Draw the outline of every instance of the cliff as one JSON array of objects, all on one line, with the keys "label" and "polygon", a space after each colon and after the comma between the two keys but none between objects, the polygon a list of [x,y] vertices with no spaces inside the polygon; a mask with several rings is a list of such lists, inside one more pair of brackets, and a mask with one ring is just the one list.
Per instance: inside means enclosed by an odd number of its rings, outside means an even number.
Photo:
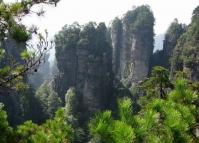
[{"label": "cliff", "polygon": [[[163,49],[162,50],[158,50],[154,53],[153,54],[150,63],[150,71],[155,66],[162,66],[168,69],[170,69],[171,65],[170,60],[173,54],[174,49],[177,44],[178,40],[185,31],[186,33],[186,28],[188,27],[184,24],[179,23],[177,19],[175,19],[170,25],[166,32],[164,36],[163,44]],[[162,48],[162,47],[160,47],[158,48]]]},{"label": "cliff", "polygon": [[124,84],[128,86],[135,83],[135,84],[147,77],[147,76],[149,72],[149,61],[152,55],[153,51],[153,44],[154,40],[153,39],[154,33],[153,29],[154,23],[154,19],[153,14],[149,7],[147,6],[140,6],[133,10],[127,12],[121,20],[117,18],[112,22],[111,30],[111,34],[113,50],[113,70],[116,76],[119,80],[123,81]]},{"label": "cliff", "polygon": [[[121,90],[117,93],[125,93],[131,94],[129,89],[148,76],[150,65],[150,60],[153,52],[154,34],[153,28],[154,24],[154,18],[151,9],[147,6],[141,6],[127,12],[122,18],[116,18],[112,21],[111,25],[108,29],[103,22],[98,24],[91,22],[81,26],[77,23],[64,26],[62,30],[55,36],[55,44],[57,65],[59,72],[54,78],[52,85],[53,89],[62,100],[62,105],[66,104],[67,111],[71,111],[70,115],[80,126],[84,126],[85,124],[96,112],[111,108],[115,110],[116,109],[115,105],[118,94],[115,94],[115,91]],[[73,89],[73,97],[69,97],[70,89]],[[71,100],[72,104],[67,103]]]},{"label": "cliff", "polygon": [[[85,25],[81,26],[77,23],[70,25],[66,25],[55,37],[55,44],[57,64],[59,72],[52,82],[54,89],[62,100],[62,103],[65,104],[65,95],[69,89],[73,88],[74,94],[75,104],[72,108],[74,116],[78,119],[80,124],[83,124],[95,113],[102,110],[115,107],[115,100],[116,100],[113,88],[120,84],[124,88],[125,92],[129,92],[128,88],[147,77],[149,70],[149,63],[153,50],[153,42],[154,30],[153,32],[154,20],[153,14],[148,6],[142,6],[127,12],[122,19],[116,18],[112,21],[111,26],[108,31],[104,23],[100,23],[98,24],[91,22]],[[118,84],[113,86],[113,83]]]},{"label": "cliff", "polygon": [[180,24],[176,18],[174,21],[175,22],[172,22],[167,31],[165,35],[165,38],[163,42],[163,62],[162,66],[164,66],[166,68],[170,68],[170,64],[169,60],[171,57],[174,49],[176,45],[178,40],[182,34],[186,31],[186,25],[184,24]]},{"label": "cliff", "polygon": [[186,32],[180,37],[173,52],[172,58],[171,61],[171,75],[174,76],[174,74],[178,71],[182,71],[187,75],[190,80],[197,81],[199,80],[199,52],[198,54],[199,48],[199,26],[198,28],[199,22],[199,5],[193,12],[192,16],[192,20],[190,25],[188,25]]},{"label": "cliff", "polygon": [[57,92],[62,99],[63,102],[65,94],[70,87],[74,87],[76,92],[77,102],[82,106],[76,109],[79,111],[75,112],[80,115],[79,116],[80,121],[88,120],[88,118],[96,112],[110,107],[111,94],[112,80],[112,65],[111,58],[112,60],[111,51],[111,47],[107,41],[107,29],[104,23],[97,24],[90,22],[81,29],[79,25],[75,24],[69,26],[65,26],[62,30],[56,37],[56,52],[57,64],[59,71],[59,75],[55,78],[54,83],[54,87]]}]

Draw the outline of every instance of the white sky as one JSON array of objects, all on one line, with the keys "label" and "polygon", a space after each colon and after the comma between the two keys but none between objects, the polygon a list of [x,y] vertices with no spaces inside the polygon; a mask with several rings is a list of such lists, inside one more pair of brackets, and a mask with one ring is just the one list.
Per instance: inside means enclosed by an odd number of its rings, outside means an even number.
[{"label": "white sky", "polygon": [[[29,15],[24,19],[24,23],[29,25],[33,24],[37,25],[40,29],[42,31],[47,28],[51,39],[65,24],[71,24],[76,21],[80,23],[80,24],[84,24],[90,21],[101,22],[105,22],[107,26],[116,16],[121,17],[129,10],[131,10],[133,6],[137,6],[141,5],[146,4],[150,5],[155,17],[155,28],[154,26],[156,36],[155,37],[155,49],[162,49],[163,39],[158,38],[159,36],[165,33],[168,27],[173,20],[177,18],[179,22],[189,24],[191,20],[192,12],[199,4],[199,0],[61,0],[56,7],[48,6],[44,6],[45,13],[44,17],[38,17],[34,15]],[[18,0],[4,0],[4,2],[14,2]],[[38,9],[37,7],[34,9]],[[54,52],[54,48],[52,51]]]},{"label": "white sky", "polygon": [[[66,24],[71,24],[75,21],[78,21],[81,25],[90,21],[102,22],[106,22],[107,25],[117,16],[121,17],[125,12],[131,9],[134,5],[136,6],[144,4],[150,5],[154,13],[156,19],[155,26],[155,31],[156,35],[160,34],[165,32],[169,25],[173,20],[174,18],[178,18],[179,22],[190,24],[191,14],[194,8],[199,4],[199,0],[61,0],[56,7],[49,7],[45,8],[46,12],[44,17],[37,18],[33,16],[29,16],[24,22],[29,24],[32,23],[37,25],[43,29],[48,29],[50,35],[54,35],[57,32]],[[12,2],[17,0],[3,0],[7,2]]]}]

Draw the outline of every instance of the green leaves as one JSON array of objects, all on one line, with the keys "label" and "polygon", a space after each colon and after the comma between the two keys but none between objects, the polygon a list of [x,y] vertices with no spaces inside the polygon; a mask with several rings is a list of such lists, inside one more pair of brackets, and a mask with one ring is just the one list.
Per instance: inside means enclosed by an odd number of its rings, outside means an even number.
[{"label": "green leaves", "polygon": [[[169,98],[162,99],[155,97],[152,98],[145,103],[146,105],[135,115],[133,115],[132,108],[132,101],[128,98],[118,100],[118,119],[113,119],[110,111],[103,112],[96,115],[94,119],[92,119],[89,125],[92,137],[106,143],[114,143],[135,142],[139,143],[141,142],[164,143],[169,143],[178,142],[182,143],[193,142],[194,138],[195,138],[192,133],[193,127],[195,126],[197,117],[198,116],[196,107],[194,104],[195,99],[198,97],[196,93],[189,89],[186,80],[182,79],[178,79],[175,83],[175,88],[166,96]],[[158,73],[162,73],[162,69],[160,67],[160,72]],[[155,76],[158,78],[157,74],[153,76]]]},{"label": "green leaves", "polygon": [[112,143],[133,143],[135,138],[135,134],[133,128],[125,123],[121,121],[116,121],[118,120],[114,121],[113,132],[113,136],[112,134],[114,142]]},{"label": "green leaves", "polygon": [[12,140],[13,132],[12,128],[10,127],[8,122],[7,119],[7,115],[5,111],[3,109],[3,105],[4,104],[0,103],[0,142],[3,143],[11,143],[10,140]]},{"label": "green leaves", "polygon": [[95,118],[90,121],[89,126],[90,131],[92,135],[97,136],[101,137],[99,138],[106,141],[111,140],[113,139],[110,139],[111,133],[112,132],[111,129],[111,125],[113,121],[111,115],[111,111],[104,111],[106,112],[96,114]]},{"label": "green leaves", "polygon": [[0,76],[5,78],[6,77],[8,76],[10,71],[10,67],[8,66],[6,66],[0,69]]},{"label": "green leaves", "polygon": [[13,3],[10,7],[10,12],[14,14],[18,14],[18,13],[22,12],[23,8],[22,3],[16,2],[18,3]]},{"label": "green leaves", "polygon": [[20,25],[14,24],[16,25],[12,25],[10,29],[10,33],[11,35],[16,41],[21,42],[26,42],[30,37],[30,33],[28,33],[28,32],[25,27],[26,26]]},{"label": "green leaves", "polygon": [[179,79],[177,80],[176,81],[175,88],[171,93],[170,91],[169,98],[169,99],[173,100],[173,101],[182,103],[186,104],[190,104],[199,96],[196,93],[187,88],[188,85],[187,84],[185,80],[186,79]]},{"label": "green leaves", "polygon": [[43,116],[41,118],[43,117],[45,119],[50,118],[54,116],[54,114],[59,107],[61,107],[61,100],[58,95],[52,88],[49,84],[48,81],[46,81],[37,89],[39,90],[37,90],[35,95],[37,99],[38,99],[41,104],[42,112]]},{"label": "green leaves", "polygon": [[124,122],[117,120],[113,120],[111,116],[111,111],[104,111],[106,112],[96,114],[95,118],[90,121],[89,126],[90,132],[94,139],[100,141],[107,143],[132,143],[135,138],[135,136],[133,128]]},{"label": "green leaves", "polygon": [[25,122],[24,124],[17,127],[16,135],[20,142],[24,143],[28,142],[33,143],[60,143],[65,142],[69,143],[72,141],[73,135],[73,130],[67,122],[64,114],[64,111],[65,110],[61,109],[56,112],[56,116],[52,119],[47,120],[43,125],[39,126],[35,124],[30,121]]},{"label": "green leaves", "polygon": [[133,114],[132,107],[132,102],[129,98],[126,98],[118,100],[119,116],[120,120],[127,124],[132,125],[133,123],[133,119],[134,121],[132,114]]},{"label": "green leaves", "polygon": [[27,60],[31,57],[30,52],[29,52],[26,50],[25,50],[21,53],[21,57],[23,60]]}]

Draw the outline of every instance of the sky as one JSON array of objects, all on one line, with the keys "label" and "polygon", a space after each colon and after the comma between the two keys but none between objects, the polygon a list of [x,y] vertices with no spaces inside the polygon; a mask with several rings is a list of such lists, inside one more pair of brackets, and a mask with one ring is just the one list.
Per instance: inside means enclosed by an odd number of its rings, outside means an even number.
[{"label": "sky", "polygon": [[[179,22],[186,23],[190,23],[191,15],[194,8],[199,4],[199,0],[61,0],[56,7],[49,6],[47,7],[43,7],[46,12],[44,17],[35,18],[37,16],[29,15],[24,21],[25,23],[30,24],[34,24],[38,25],[42,29],[48,29],[49,33],[53,34],[57,32],[66,24],[71,24],[75,21],[77,21],[81,24],[84,24],[90,21],[102,22],[106,22],[107,26],[109,25],[110,21],[114,19],[117,16],[122,17],[125,12],[132,9],[133,6],[137,6],[141,5],[146,4],[150,5],[156,19],[155,26],[155,34],[161,34],[165,32],[169,25],[173,20],[174,18],[178,18]],[[13,2],[17,0],[3,0],[7,2]]]},{"label": "sky", "polygon": [[[50,35],[52,36],[58,32],[66,24],[71,24],[75,21],[81,23],[79,24],[84,24],[90,21],[101,22],[105,22],[107,26],[110,24],[111,20],[113,20],[116,16],[121,17],[129,10],[131,10],[133,6],[137,6],[145,4],[148,4],[151,8],[154,14],[155,19],[155,25],[154,29],[156,35],[160,35],[165,33],[168,27],[173,20],[177,18],[179,22],[189,24],[191,20],[192,11],[199,4],[199,0],[60,0],[57,7],[47,6],[41,6],[46,12],[44,17],[38,17],[34,15],[29,15],[24,19],[24,23],[28,25],[33,24],[37,25],[42,30],[47,29]],[[3,0],[6,2],[13,2],[17,0]],[[37,6],[32,10],[37,10],[38,8]]]},{"label": "sky", "polygon": [[117,16],[122,17],[125,12],[132,9],[133,6],[137,6],[141,5],[146,4],[150,5],[153,12],[156,20],[154,29],[156,34],[160,34],[164,33],[167,29],[169,25],[174,19],[174,18],[178,18],[179,22],[186,23],[186,24],[190,23],[191,15],[194,8],[199,4],[199,0],[61,0],[55,8],[51,6],[51,7],[44,8],[46,12],[44,17],[37,18],[33,16],[29,16],[25,22],[26,23],[34,23],[39,25],[43,29],[48,29],[50,33],[54,34],[58,31],[66,24],[72,24],[75,20],[81,24],[86,23],[90,21],[102,22],[106,22],[107,26],[109,25],[110,21],[114,19]]}]

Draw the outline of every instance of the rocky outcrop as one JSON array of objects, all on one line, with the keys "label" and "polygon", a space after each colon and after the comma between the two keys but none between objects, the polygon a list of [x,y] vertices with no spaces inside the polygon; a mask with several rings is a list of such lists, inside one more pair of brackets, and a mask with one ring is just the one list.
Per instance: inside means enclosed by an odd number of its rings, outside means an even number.
[{"label": "rocky outcrop", "polygon": [[[84,124],[95,112],[109,108],[114,107],[116,98],[113,97],[113,82],[117,81],[127,87],[127,89],[132,85],[137,83],[147,77],[149,70],[149,60],[153,51],[153,38],[154,34],[153,31],[154,19],[153,14],[148,6],[142,6],[126,13],[122,19],[117,18],[113,20],[112,25],[108,31],[104,23],[97,24],[92,22],[80,27],[77,23],[69,26],[64,26],[62,30],[55,36],[57,66],[59,70],[59,74],[54,79],[52,83],[55,90],[61,98],[64,104],[65,95],[68,89],[74,88],[75,93],[73,97],[78,104],[74,104],[78,107],[71,107],[75,109],[75,116],[79,121],[80,124]],[[112,79],[116,78],[116,80]]]},{"label": "rocky outcrop", "polygon": [[110,33],[111,37],[112,50],[113,56],[112,62],[113,64],[113,70],[116,78],[120,79],[121,77],[121,71],[122,69],[121,70],[122,64],[121,66],[122,62],[121,63],[122,59],[122,55],[123,49],[122,51],[123,45],[122,46],[123,42],[123,24],[121,19],[117,18],[115,18],[112,22]]},{"label": "rocky outcrop", "polygon": [[113,49],[113,70],[117,77],[121,80],[128,86],[139,81],[144,79],[148,75],[149,69],[149,61],[153,52],[153,37],[154,33],[153,31],[154,19],[153,14],[148,6],[140,6],[133,10],[127,12],[125,15],[121,20],[117,18],[112,22],[111,33]]},{"label": "rocky outcrop", "polygon": [[183,71],[187,76],[190,80],[195,81],[199,81],[199,52],[198,54],[199,48],[199,26],[198,28],[199,22],[199,6],[193,11],[191,24],[188,26],[186,31],[179,39],[175,48],[174,49],[173,54],[171,60],[171,76],[174,77],[175,73],[178,71]]},{"label": "rocky outcrop", "polygon": [[186,25],[184,24],[180,24],[176,18],[171,24],[168,29],[165,35],[165,38],[163,42],[163,53],[162,66],[164,66],[164,67],[169,69],[170,67],[169,59],[171,58],[172,54],[174,49],[177,44],[177,41],[180,37],[186,30]]},{"label": "rocky outcrop", "polygon": [[73,25],[62,28],[64,29],[57,35],[56,42],[56,52],[57,64],[59,71],[59,75],[55,78],[54,83],[54,87],[57,92],[63,100],[65,94],[70,87],[74,87],[76,91],[76,96],[78,97],[78,101],[81,106],[77,112],[80,113],[79,117],[80,121],[86,121],[92,115],[96,112],[110,107],[112,80],[112,65],[111,58],[112,60],[111,51],[111,47],[107,41],[106,35],[107,31],[106,27],[104,23],[100,23],[98,26],[93,23],[86,24],[81,31],[79,25]]},{"label": "rocky outcrop", "polygon": [[[171,68],[171,65],[170,60],[172,56],[174,49],[177,44],[178,40],[182,34],[186,31],[186,27],[188,27],[184,24],[180,24],[176,18],[171,24],[168,29],[165,35],[164,36],[163,45],[163,49],[155,51],[152,56],[151,60],[150,61],[150,71],[151,71],[153,67],[157,66],[161,66],[166,68],[169,69]],[[161,48],[160,46],[159,48]]]}]

